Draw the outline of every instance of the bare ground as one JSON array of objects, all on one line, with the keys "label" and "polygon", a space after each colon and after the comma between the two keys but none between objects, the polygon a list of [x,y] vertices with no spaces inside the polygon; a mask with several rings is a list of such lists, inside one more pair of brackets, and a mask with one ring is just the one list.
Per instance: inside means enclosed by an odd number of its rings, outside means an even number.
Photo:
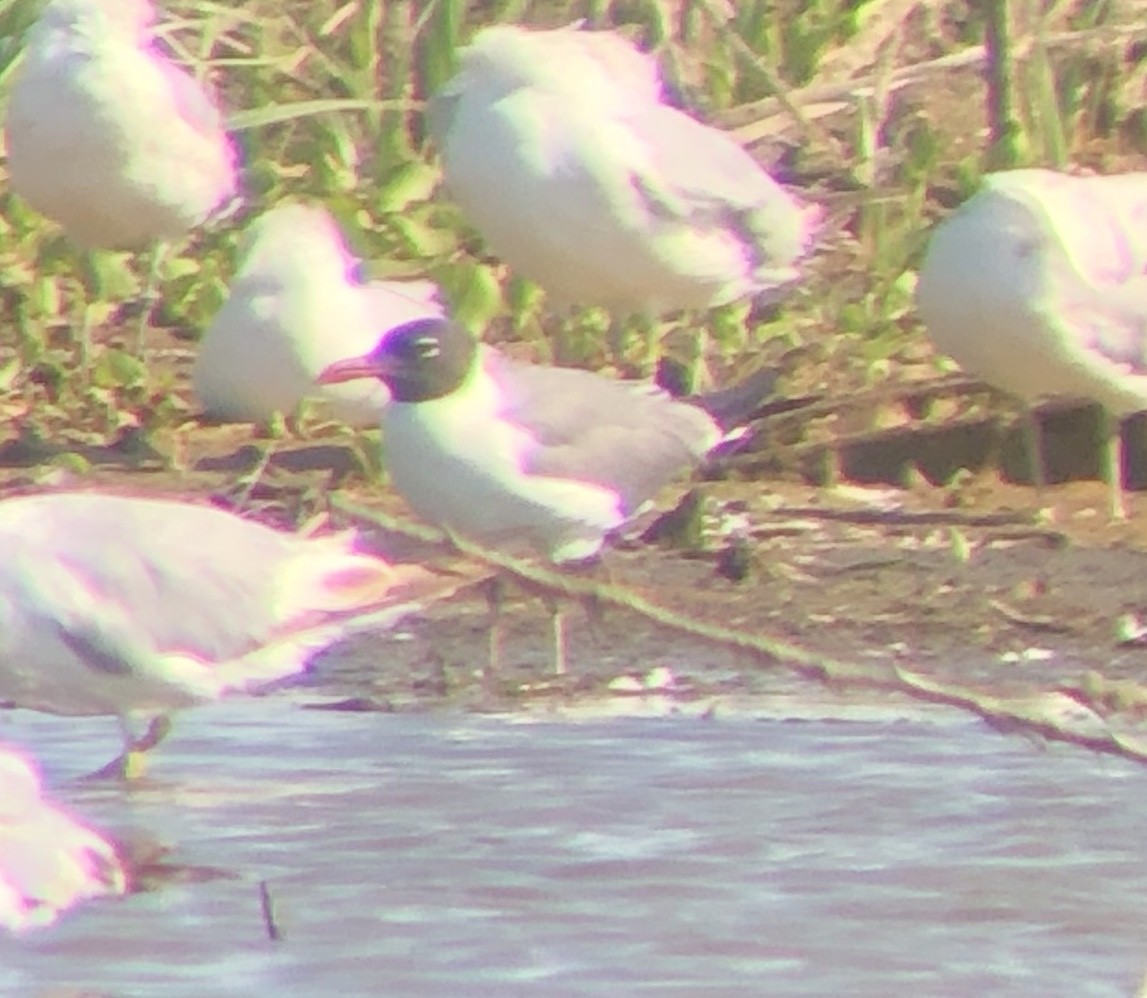
[{"label": "bare ground", "polygon": [[[634,540],[608,553],[603,580],[687,622],[714,623],[741,634],[787,643],[809,658],[837,659],[875,669],[902,667],[991,695],[1069,688],[1103,713],[1140,714],[1147,649],[1117,640],[1129,614],[1147,613],[1147,493],[1129,492],[1129,520],[1113,523],[1107,513],[1108,493],[1098,474],[1098,422],[1092,410],[1060,406],[1045,413],[1046,461],[1055,483],[1040,494],[1026,482],[1026,460],[1013,416],[967,380],[932,378],[807,397],[805,406],[762,420],[753,451],[733,457],[697,486],[714,514],[743,518],[735,554],[718,534],[685,546]],[[422,561],[443,574],[444,597],[406,624],[399,636],[364,639],[351,651],[320,663],[311,681],[322,700],[353,709],[420,709],[438,705],[487,710],[543,701],[571,702],[615,689],[620,676],[634,689],[672,674],[666,694],[686,700],[721,693],[767,694],[792,663],[786,655],[744,650],[614,605],[570,612],[568,675],[553,676],[550,616],[543,600],[512,587],[504,610],[504,658],[496,675],[486,671],[488,620],[482,569],[446,550],[371,530],[373,541],[393,559]],[[46,438],[21,433],[18,413],[13,434],[0,445],[0,478],[6,491],[56,484],[210,498],[279,524],[294,524],[328,508],[332,493],[402,518],[402,500],[364,477],[360,453],[374,445],[339,428],[320,426],[272,442],[246,426],[209,426],[195,420],[145,438],[127,431],[115,445],[92,446],[66,427]],[[187,350],[157,335],[159,363],[168,364],[180,392],[185,391]],[[1147,482],[1140,426],[1132,424],[1126,433],[1132,487]],[[864,430],[877,410],[896,414],[887,428]],[[90,466],[80,475],[61,470],[74,465],[77,454]],[[679,488],[663,496],[665,509],[683,494]]]}]

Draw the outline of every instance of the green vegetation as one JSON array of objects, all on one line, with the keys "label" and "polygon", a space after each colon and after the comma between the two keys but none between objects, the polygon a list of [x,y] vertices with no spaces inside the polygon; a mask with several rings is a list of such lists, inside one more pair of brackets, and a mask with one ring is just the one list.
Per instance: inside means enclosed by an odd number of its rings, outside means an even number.
[{"label": "green vegetation", "polygon": [[[932,373],[944,368],[925,347],[912,310],[913,271],[932,221],[967,195],[990,162],[1124,168],[1143,130],[1141,40],[1146,31],[1136,3],[860,0],[599,0],[566,5],[549,0],[495,0],[467,5],[457,0],[169,0],[163,38],[176,54],[218,89],[242,150],[252,214],[288,195],[319,199],[337,215],[377,276],[425,274],[439,281],[459,318],[491,339],[522,341],[524,353],[595,367],[606,363],[605,316],[592,310],[570,320],[548,312],[541,292],[507,273],[440,189],[434,151],[423,138],[422,100],[451,75],[457,49],[481,25],[502,19],[554,26],[583,16],[596,25],[619,27],[661,54],[668,80],[705,119],[730,128],[808,200],[826,204],[829,235],[809,270],[809,279],[778,307],[725,309],[707,320],[730,368],[755,362],[762,355],[788,366],[792,391],[851,391],[911,369]],[[64,424],[95,442],[183,422],[190,410],[171,365],[137,359],[122,305],[139,294],[146,262],[120,254],[100,254],[90,264],[55,228],[5,191],[0,194],[0,383],[21,433],[32,438]],[[156,325],[175,327],[190,345],[218,308],[234,265],[238,232],[234,222],[197,235],[164,263]],[[19,35],[36,14],[38,0],[0,0],[0,108],[19,59]],[[83,323],[97,330],[88,379],[76,376]],[[995,58],[988,66],[977,49],[991,24]]]}]

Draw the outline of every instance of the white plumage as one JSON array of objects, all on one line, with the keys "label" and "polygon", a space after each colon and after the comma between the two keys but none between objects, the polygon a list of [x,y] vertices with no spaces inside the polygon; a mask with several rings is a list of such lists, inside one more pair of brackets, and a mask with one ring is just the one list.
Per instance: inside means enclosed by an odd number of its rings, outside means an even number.
[{"label": "white plumage", "polygon": [[522,275],[542,285],[561,304],[595,304],[621,312],[655,313],[684,308],[708,308],[776,288],[798,277],[797,265],[811,245],[820,211],[801,206],[731,137],[662,102],[655,62],[618,36],[576,30],[534,31],[503,25],[482,30],[462,53],[460,71],[433,100],[430,122],[440,149],[446,185],[495,253]]},{"label": "white plumage", "polygon": [[124,894],[128,885],[125,870],[113,844],[43,797],[39,775],[33,765],[16,750],[0,745],[0,928],[16,933],[52,925],[63,912],[86,900],[100,896]]},{"label": "white plumage", "polygon": [[377,426],[388,395],[382,384],[361,382],[319,387],[314,380],[331,362],[368,351],[386,329],[416,319],[440,314],[436,287],[428,281],[392,281],[360,284],[354,272],[358,261],[351,255],[335,221],[321,208],[292,204],[272,208],[248,227],[242,263],[232,282],[228,299],[201,340],[193,373],[193,388],[206,413],[218,418],[263,423],[276,413],[291,414],[305,397],[320,404],[323,414],[355,426]]},{"label": "white plumage", "polygon": [[179,238],[233,198],[237,190],[236,157],[217,110],[200,84],[155,48],[152,29],[154,13],[148,0],[51,0],[29,33],[23,66],[10,95],[6,128],[9,179],[13,189],[85,247],[132,249]]},{"label": "white plumage", "polygon": [[[443,397],[413,404],[395,403],[383,419],[386,465],[395,487],[422,518],[487,543],[528,540],[555,561],[579,561],[597,554],[608,533],[624,525],[630,515],[617,492],[606,484],[553,473],[529,473],[530,457],[540,446],[528,427],[501,416],[510,407],[489,368],[502,359],[487,349],[487,363],[479,363],[463,389]],[[567,385],[552,385],[576,397],[579,388],[598,388],[590,373],[568,369],[552,369],[572,375]],[[702,412],[696,411],[697,435],[714,444],[721,434]],[[636,415],[645,413],[640,399],[650,397],[639,390],[632,395]],[[619,397],[628,389],[628,383],[601,379],[600,385],[616,386]],[[671,421],[658,420],[656,433],[672,433]],[[625,428],[636,437],[643,432],[636,419]],[[638,448],[632,455],[635,464],[644,454]],[[572,451],[576,439],[560,444]],[[682,464],[686,463],[688,448],[682,445]],[[587,408],[596,408],[592,393]],[[696,449],[702,454],[709,448],[703,444]],[[524,367],[510,370],[534,371]]]},{"label": "white plumage", "polygon": [[[1119,420],[1147,408],[1147,172],[1107,176],[1072,176],[1038,168],[997,173],[986,178],[982,189],[934,230],[921,269],[916,293],[919,312],[935,345],[975,376],[1028,402],[1050,395],[1097,401],[1109,416],[1107,468],[1113,516],[1124,516]],[[1043,477],[1035,440],[1031,457],[1038,478]]]},{"label": "white plumage", "polygon": [[[384,458],[394,486],[420,517],[488,547],[527,542],[557,563],[579,562],[597,555],[611,533],[631,521],[676,476],[699,463],[773,392],[775,373],[762,370],[734,388],[686,402],[674,399],[647,383],[619,381],[587,371],[519,363],[476,341],[466,329],[446,319],[416,321],[387,331],[369,354],[335,363],[321,377],[329,384],[362,377],[385,380],[393,396],[383,415]],[[566,671],[561,615],[555,614],[555,667]],[[496,667],[498,638],[496,627],[491,634],[491,667]]]},{"label": "white plumage", "polygon": [[[125,725],[125,769],[165,734],[166,713],[299,673],[314,653],[361,629],[388,626],[415,608],[405,583],[424,572],[412,567],[394,568],[372,555],[353,551],[353,535],[303,536],[281,532],[217,508],[173,500],[78,492],[25,495],[0,502],[0,701],[63,715],[116,715]],[[147,735],[137,741],[127,725],[138,717],[153,721]]]}]

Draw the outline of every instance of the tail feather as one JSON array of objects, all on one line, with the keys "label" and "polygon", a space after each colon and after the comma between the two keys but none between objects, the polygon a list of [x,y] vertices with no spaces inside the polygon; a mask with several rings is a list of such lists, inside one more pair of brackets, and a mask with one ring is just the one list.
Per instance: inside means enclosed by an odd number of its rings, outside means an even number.
[{"label": "tail feather", "polygon": [[774,395],[779,373],[771,369],[760,369],[733,386],[696,397],[693,402],[708,413],[726,433],[741,427],[752,418]]},{"label": "tail feather", "polygon": [[405,617],[423,608],[422,602],[412,599],[366,610],[347,616],[319,619],[303,627],[287,631],[245,655],[219,664],[215,673],[221,695],[236,692],[246,692],[299,675],[306,670],[311,659],[321,651],[357,633],[373,630],[385,630],[396,625]]},{"label": "tail feather", "polygon": [[276,580],[279,619],[287,621],[311,618],[314,614],[347,613],[379,603],[384,599],[398,580],[397,572],[384,559],[353,550],[357,535],[353,530],[323,537],[311,536],[301,539],[295,555],[281,567]]},{"label": "tail feather", "polygon": [[188,649],[168,649],[152,658],[149,670],[165,689],[158,705],[170,709],[175,691],[181,691],[188,705],[271,684],[303,673],[313,655],[358,632],[391,628],[405,617],[475,581],[471,575],[436,573],[415,564],[392,565],[380,557],[354,549],[357,537],[354,529],[324,536],[300,535],[272,574],[272,602],[266,619],[254,622],[244,651],[224,660],[206,658]]},{"label": "tail feather", "polygon": [[[387,630],[439,598],[444,598],[475,581],[467,575],[440,575],[416,565],[392,566],[372,555],[343,552],[339,558],[333,558],[317,577],[304,580],[311,587],[295,613],[273,638],[244,655],[216,666],[215,677],[223,692],[246,691],[302,673],[315,654],[357,633]],[[351,531],[337,536],[345,543]]]},{"label": "tail feather", "polygon": [[366,555],[348,557],[343,563],[334,563],[319,576],[311,580],[311,589],[301,608],[306,616],[315,612],[328,613],[351,613],[374,606],[385,601],[398,580],[397,573],[386,563]]}]

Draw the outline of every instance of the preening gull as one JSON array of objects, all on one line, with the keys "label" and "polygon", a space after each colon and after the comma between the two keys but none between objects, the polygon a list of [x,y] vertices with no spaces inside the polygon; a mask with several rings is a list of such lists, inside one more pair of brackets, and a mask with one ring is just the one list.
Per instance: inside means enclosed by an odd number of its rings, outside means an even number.
[{"label": "preening gull", "polygon": [[440,314],[436,287],[429,281],[390,281],[362,284],[356,274],[358,262],[350,253],[336,222],[323,208],[288,203],[272,209],[254,221],[246,230],[242,263],[231,284],[229,296],[199,344],[193,375],[193,388],[205,411],[211,416],[238,421],[267,422],[275,413],[292,414],[305,397],[319,404],[324,415],[355,426],[377,426],[388,395],[379,382],[323,386],[316,384],[317,375],[334,361],[369,351],[381,331],[411,320]]},{"label": "preening gull", "polygon": [[819,226],[820,209],[803,206],[771,177],[735,139],[662,102],[656,64],[619,35],[563,28],[547,32],[502,24],[481,30],[461,53],[459,73],[432,99],[429,122],[440,151],[446,186],[494,252],[520,274],[541,284],[559,305],[599,305],[615,312],[655,314],[680,309],[704,309],[774,290],[795,280]]},{"label": "preening gull", "polygon": [[238,187],[235,149],[223,127],[221,116],[202,85],[159,50],[154,39],[155,12],[148,0],[51,0],[29,33],[22,66],[10,95],[6,121],[7,167],[12,188],[86,248],[154,250],[147,292],[154,291],[161,245],[180,238],[235,199]]},{"label": "preening gull", "polygon": [[[181,501],[86,492],[48,492],[0,501],[0,699],[22,707],[64,715],[116,715],[124,730],[124,754],[107,769],[132,776],[144,753],[168,732],[167,713],[297,674],[314,654],[356,631],[390,626],[414,609],[431,586],[429,574],[414,566],[391,566],[379,558],[355,550],[353,533],[317,536],[284,533],[218,508]],[[138,737],[131,728],[136,721],[149,721],[146,733]]]},{"label": "preening gull", "polygon": [[[1124,518],[1120,422],[1130,414],[1147,409],[1147,171],[1105,176],[1076,176],[1043,169],[1022,169],[989,175],[978,192],[934,230],[921,268],[916,293],[919,313],[934,344],[972,374],[1030,404],[1041,397],[1060,396],[1091,400],[1101,405],[1108,419],[1105,463],[1113,517]],[[1044,481],[1038,434],[1029,413],[1029,448],[1035,481]]]}]

